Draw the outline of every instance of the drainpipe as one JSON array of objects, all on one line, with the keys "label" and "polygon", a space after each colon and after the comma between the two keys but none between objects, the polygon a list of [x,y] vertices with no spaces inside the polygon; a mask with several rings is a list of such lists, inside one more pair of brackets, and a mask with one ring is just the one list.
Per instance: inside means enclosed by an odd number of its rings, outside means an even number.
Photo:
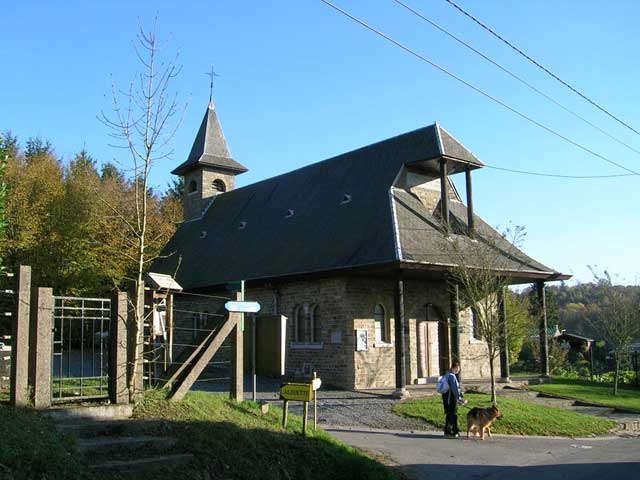
[{"label": "drainpipe", "polygon": [[441,212],[443,227],[447,236],[450,231],[449,216],[448,182],[447,162],[443,157],[440,161],[440,173],[441,195]]}]

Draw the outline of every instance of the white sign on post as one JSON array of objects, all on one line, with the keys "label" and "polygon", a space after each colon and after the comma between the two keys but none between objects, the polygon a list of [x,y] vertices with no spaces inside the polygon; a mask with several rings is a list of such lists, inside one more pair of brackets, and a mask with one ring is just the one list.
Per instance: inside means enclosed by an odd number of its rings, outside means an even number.
[{"label": "white sign on post", "polygon": [[230,312],[247,313],[256,313],[260,311],[261,307],[258,302],[238,301],[230,301],[225,303],[225,309]]}]

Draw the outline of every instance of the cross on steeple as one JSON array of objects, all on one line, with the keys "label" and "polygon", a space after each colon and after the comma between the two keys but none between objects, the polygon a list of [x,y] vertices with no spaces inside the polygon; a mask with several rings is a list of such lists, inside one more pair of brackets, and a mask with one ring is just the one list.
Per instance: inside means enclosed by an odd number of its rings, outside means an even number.
[{"label": "cross on steeple", "polygon": [[212,104],[212,98],[214,81],[214,77],[219,77],[220,75],[216,73],[215,73],[213,65],[211,67],[211,71],[204,74],[210,77],[210,104]]}]

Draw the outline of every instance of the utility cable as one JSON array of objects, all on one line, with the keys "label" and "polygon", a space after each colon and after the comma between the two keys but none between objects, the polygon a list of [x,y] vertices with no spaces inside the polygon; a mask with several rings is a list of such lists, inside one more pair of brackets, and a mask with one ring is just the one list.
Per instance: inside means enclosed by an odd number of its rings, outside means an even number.
[{"label": "utility cable", "polygon": [[545,98],[570,114],[584,122],[619,144],[640,155],[640,151],[631,146],[567,107],[563,105],[552,97],[543,92],[533,85],[521,77],[495,61],[463,40],[425,16],[410,6],[399,0],[392,0],[396,3],[411,12],[443,33],[452,38],[459,43],[472,51],[510,76]]},{"label": "utility cable", "polygon": [[459,6],[451,0],[444,0],[480,26],[485,30],[500,40],[512,49],[542,70],[556,80],[568,88],[583,99],[619,123],[640,136],[640,132],[619,118],[579,91],[567,82],[563,80],[510,42],[472,15]]},{"label": "utility cable", "polygon": [[319,0],[323,3],[349,18],[364,27],[378,35],[414,56],[437,69],[485,97],[500,105],[524,119],[557,137],[562,139],[580,149],[604,161],[635,175],[640,175],[639,173],[600,154],[561,134],[512,107],[506,103],[489,94],[439,65],[433,62],[414,50],[408,47],[358,18],[327,0]]}]

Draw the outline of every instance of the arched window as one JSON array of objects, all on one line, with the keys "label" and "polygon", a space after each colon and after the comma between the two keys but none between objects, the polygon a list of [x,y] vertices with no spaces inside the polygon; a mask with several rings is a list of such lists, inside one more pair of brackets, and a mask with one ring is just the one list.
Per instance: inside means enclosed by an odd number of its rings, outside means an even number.
[{"label": "arched window", "polygon": [[191,180],[188,185],[188,193],[192,193],[197,192],[198,188],[197,186],[197,182],[195,180]]},{"label": "arched window", "polygon": [[375,340],[378,342],[389,342],[389,334],[388,323],[383,305],[377,304],[374,309],[375,336]]},{"label": "arched window", "polygon": [[470,323],[471,333],[470,337],[476,340],[482,340],[481,329],[480,330],[479,318],[477,310],[474,306],[471,309],[471,321]]},{"label": "arched window", "polygon": [[319,307],[316,305],[310,305],[306,303],[298,305],[294,308],[294,342],[299,343],[321,343],[321,320],[319,312]]},{"label": "arched window", "polygon": [[217,179],[212,182],[213,191],[218,193],[222,193],[226,192],[226,187],[225,183],[221,180]]}]

